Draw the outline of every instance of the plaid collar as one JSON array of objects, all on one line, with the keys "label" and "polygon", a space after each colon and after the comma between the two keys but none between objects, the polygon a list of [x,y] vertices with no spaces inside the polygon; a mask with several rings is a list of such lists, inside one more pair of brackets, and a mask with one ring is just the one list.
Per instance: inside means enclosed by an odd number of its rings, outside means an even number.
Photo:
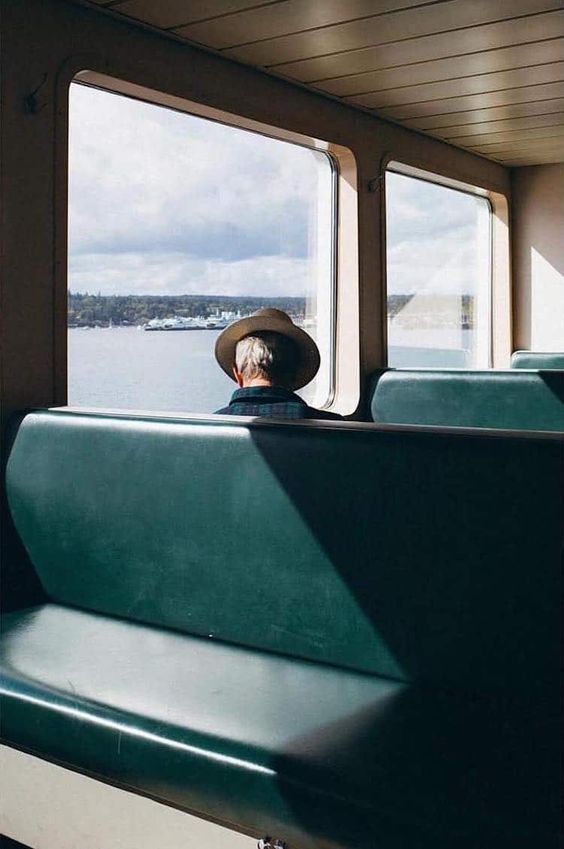
[{"label": "plaid collar", "polygon": [[267,404],[292,402],[307,406],[304,400],[290,390],[277,386],[255,386],[237,389],[233,394],[230,401],[230,405],[240,403],[262,403]]}]

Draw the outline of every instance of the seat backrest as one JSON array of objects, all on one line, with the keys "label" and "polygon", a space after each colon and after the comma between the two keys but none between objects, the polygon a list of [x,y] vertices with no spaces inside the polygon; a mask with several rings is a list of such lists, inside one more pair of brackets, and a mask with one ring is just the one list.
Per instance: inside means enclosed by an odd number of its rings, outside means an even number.
[{"label": "seat backrest", "polygon": [[440,426],[494,428],[522,430],[564,431],[564,372],[549,372],[506,370],[474,371],[458,370],[391,369],[374,374],[369,393],[370,418],[375,422],[418,424]]},{"label": "seat backrest", "polygon": [[518,369],[559,370],[564,370],[564,352],[544,352],[519,350],[513,353],[510,361],[511,368]]},{"label": "seat backrest", "polygon": [[535,688],[553,681],[558,661],[562,532],[563,440],[557,436],[529,437],[397,430],[338,422],[274,423],[215,418],[200,421],[45,412],[27,414],[19,427],[7,464],[7,494],[14,523],[49,597],[60,603],[190,633],[405,680],[437,680],[462,686]]}]

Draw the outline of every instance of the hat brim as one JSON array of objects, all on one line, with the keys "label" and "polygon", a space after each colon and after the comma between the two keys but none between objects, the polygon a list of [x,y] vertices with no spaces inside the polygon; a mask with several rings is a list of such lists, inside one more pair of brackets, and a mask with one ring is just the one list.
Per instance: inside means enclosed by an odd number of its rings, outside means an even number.
[{"label": "hat brim", "polygon": [[215,358],[223,370],[231,379],[235,380],[233,369],[237,344],[244,338],[255,333],[269,331],[279,333],[290,339],[296,344],[299,354],[299,363],[294,378],[288,387],[294,391],[305,386],[315,377],[320,365],[320,355],[315,341],[304,331],[290,320],[284,320],[268,316],[251,316],[241,319],[228,326],[218,337],[215,344]]}]

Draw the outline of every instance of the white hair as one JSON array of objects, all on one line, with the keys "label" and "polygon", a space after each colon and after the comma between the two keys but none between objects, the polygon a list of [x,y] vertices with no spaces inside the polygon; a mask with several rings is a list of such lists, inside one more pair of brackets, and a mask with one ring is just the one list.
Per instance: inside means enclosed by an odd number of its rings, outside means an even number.
[{"label": "white hair", "polygon": [[270,331],[266,331],[243,338],[236,346],[235,361],[236,367],[245,380],[251,380],[255,378],[263,378],[283,386],[291,382],[296,372],[298,357],[298,353],[295,343],[283,334]]}]

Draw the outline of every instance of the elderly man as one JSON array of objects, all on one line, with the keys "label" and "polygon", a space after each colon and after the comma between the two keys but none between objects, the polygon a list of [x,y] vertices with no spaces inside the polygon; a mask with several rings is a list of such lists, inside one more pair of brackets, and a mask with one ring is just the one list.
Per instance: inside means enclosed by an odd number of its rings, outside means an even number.
[{"label": "elderly man", "polygon": [[276,417],[290,419],[342,419],[338,415],[310,407],[294,392],[310,382],[317,372],[320,364],[320,356],[316,343],[307,333],[295,325],[286,313],[278,309],[266,308],[249,317],[234,322],[221,333],[216,342],[215,355],[219,364],[226,374],[238,384],[239,388],[234,393],[228,406],[215,412],[220,414]]}]

